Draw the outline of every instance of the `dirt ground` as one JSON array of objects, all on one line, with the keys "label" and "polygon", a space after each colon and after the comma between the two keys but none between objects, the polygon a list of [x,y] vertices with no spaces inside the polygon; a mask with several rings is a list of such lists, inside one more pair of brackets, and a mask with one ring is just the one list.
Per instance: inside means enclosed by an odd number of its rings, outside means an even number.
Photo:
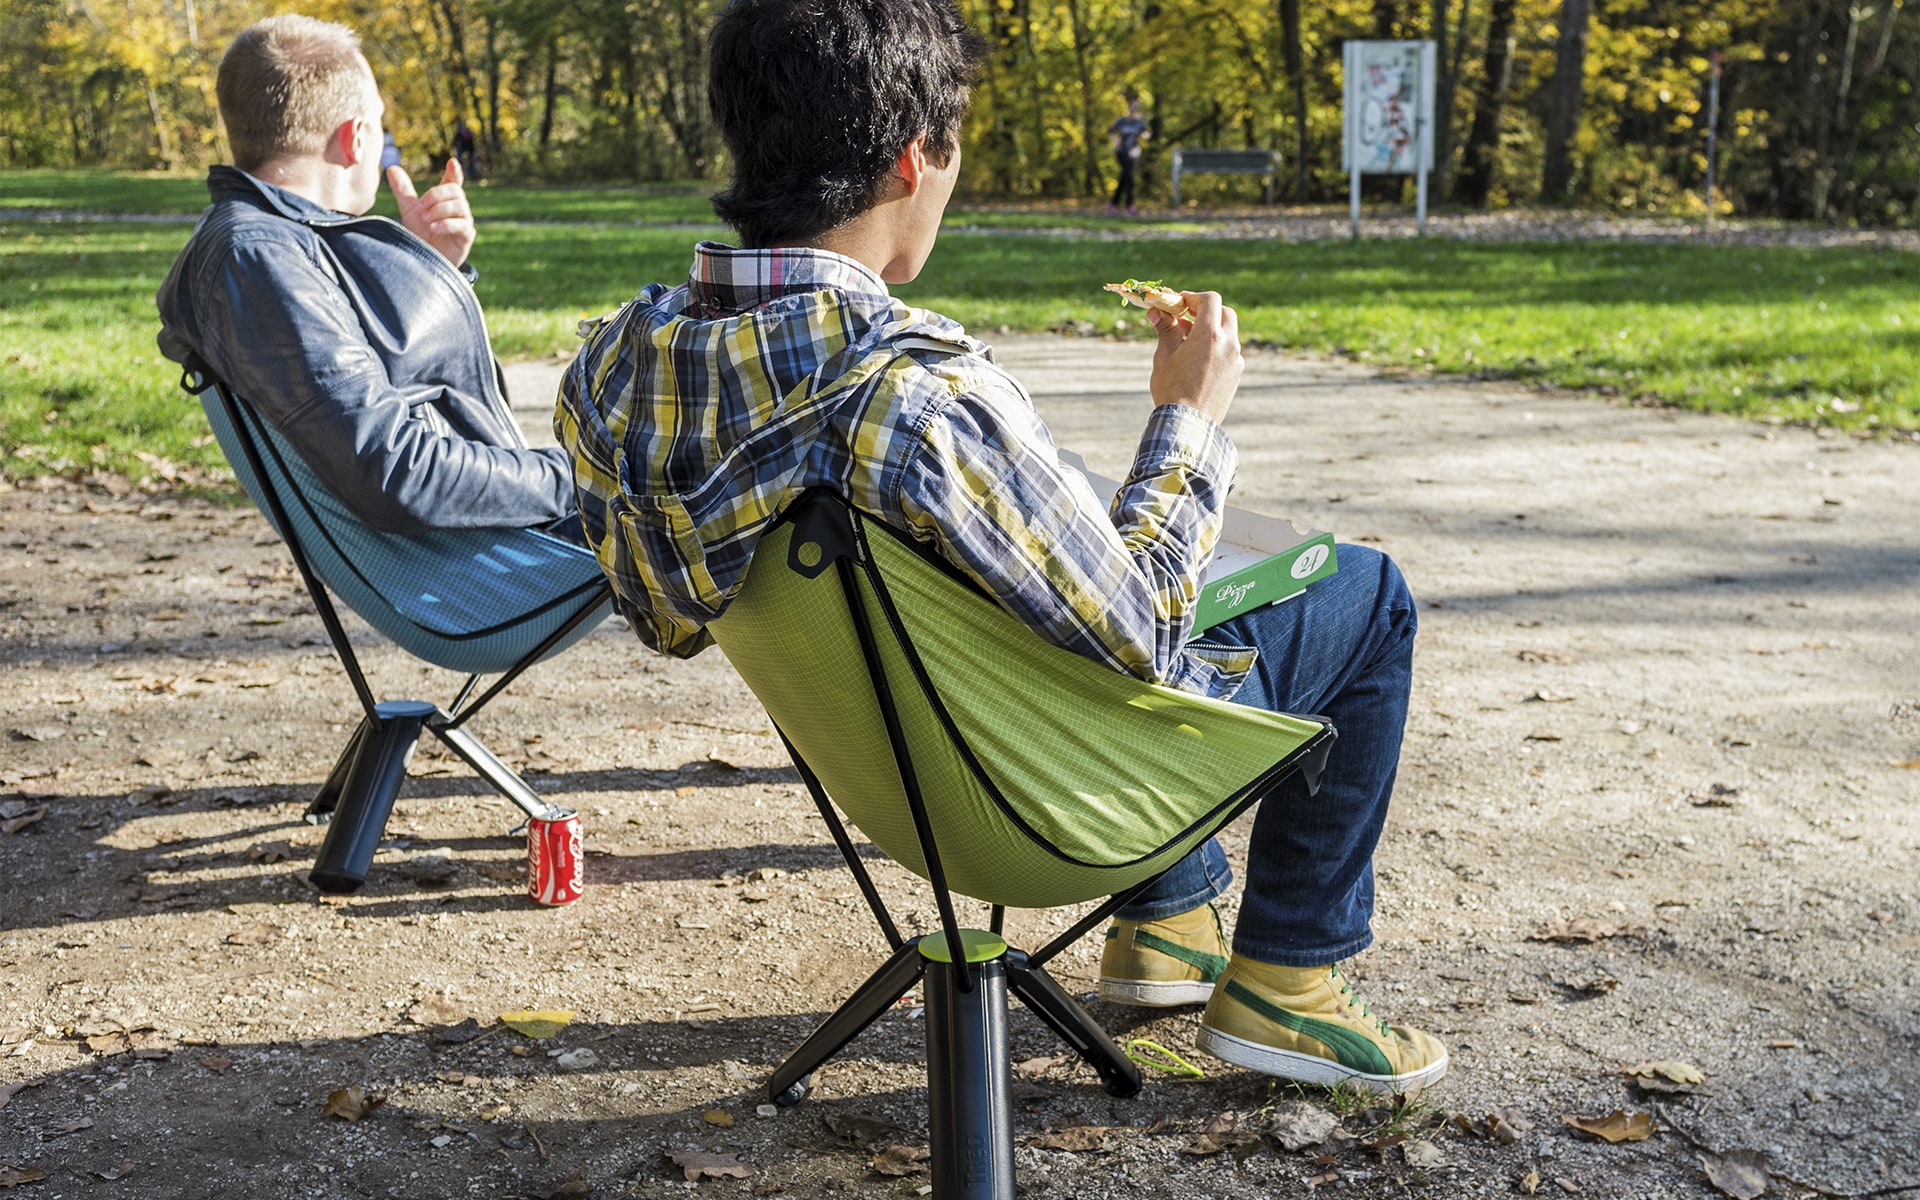
[{"label": "dirt ground", "polygon": [[[1237,502],[1392,552],[1423,599],[1418,679],[1396,806],[1379,854],[1378,944],[1352,965],[1376,1011],[1435,1030],[1452,1047],[1453,1073],[1409,1107],[1371,1107],[1273,1085],[1194,1051],[1197,1009],[1151,1014],[1093,1004],[1113,1032],[1152,1039],[1205,1066],[1200,1081],[1154,1076],[1141,1099],[1111,1100],[1024,1011],[1013,1016],[1022,1194],[1079,1198],[1434,1195],[1714,1196],[1702,1156],[1733,1194],[1754,1194],[1728,1173],[1764,1153],[1775,1193],[1863,1194],[1920,1182],[1920,912],[1915,895],[1920,853],[1920,449],[1502,386],[1381,377],[1351,364],[1257,354],[1230,423],[1243,454]],[[278,543],[251,510],[63,487],[0,493],[0,1191],[47,1197],[919,1196],[925,1176],[881,1173],[875,1151],[925,1144],[920,1010],[906,1003],[854,1043],[795,1110],[760,1110],[767,1072],[882,956],[883,944],[763,716],[717,651],[687,663],[654,658],[615,623],[522,679],[479,724],[482,737],[586,821],[589,889],[580,904],[546,911],[525,900],[515,813],[458,764],[423,749],[364,892],[323,898],[303,878],[321,834],[299,815],[351,729],[354,701]],[[1145,344],[1022,337],[1002,347],[1065,443],[1117,474],[1144,411]],[[447,699],[454,683],[361,631],[357,638],[383,695]],[[1609,1144],[1566,1123],[1614,1113],[1653,1115],[1652,1137]],[[512,372],[530,427],[541,427],[557,367],[524,363]],[[927,890],[883,863],[880,879],[914,929],[935,921]],[[689,1182],[670,1154],[736,1154],[752,1175]],[[498,1023],[516,1009],[571,1009],[572,1023],[539,1042]],[[1070,990],[1091,991],[1098,947],[1092,938],[1058,962]],[[356,1086],[385,1104],[355,1122],[326,1114],[330,1094]],[[1032,944],[1064,914],[1013,914],[1014,941]],[[1627,1075],[1649,1061],[1698,1068],[1693,1085]]]}]

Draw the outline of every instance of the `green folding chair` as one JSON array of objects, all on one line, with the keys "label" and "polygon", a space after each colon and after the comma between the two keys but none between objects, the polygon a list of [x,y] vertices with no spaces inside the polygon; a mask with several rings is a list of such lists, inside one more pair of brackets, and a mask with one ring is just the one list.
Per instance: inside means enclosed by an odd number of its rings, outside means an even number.
[{"label": "green folding chair", "polygon": [[[894,953],[774,1072],[771,1100],[786,1107],[803,1100],[813,1072],[925,977],[932,1187],[937,1200],[1011,1200],[1014,1191],[1006,1005],[1010,991],[1082,1056],[1116,1097],[1138,1094],[1139,1069],[1045,970],[1044,963],[1096,927],[1209,836],[1297,773],[1315,783],[1335,734],[1323,719],[1275,714],[1139,681],[1045,642],[912,538],[818,490],[803,495],[762,538],[743,587],[710,631],[770,715]],[[941,930],[903,939],[862,862],[834,805],[884,853],[933,884]],[[1005,908],[1073,905],[1111,897],[1038,951],[1011,949],[1002,937]],[[990,905],[987,930],[962,927],[953,894]]]}]

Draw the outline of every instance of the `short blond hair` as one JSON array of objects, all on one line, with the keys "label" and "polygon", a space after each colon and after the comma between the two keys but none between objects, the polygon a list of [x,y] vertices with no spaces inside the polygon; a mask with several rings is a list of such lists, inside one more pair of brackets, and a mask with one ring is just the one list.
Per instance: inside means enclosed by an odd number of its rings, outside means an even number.
[{"label": "short blond hair", "polygon": [[344,26],[292,13],[263,19],[239,33],[219,64],[216,87],[218,104],[236,167],[249,172],[278,157],[321,153],[332,130],[365,112],[365,68],[358,34]]}]

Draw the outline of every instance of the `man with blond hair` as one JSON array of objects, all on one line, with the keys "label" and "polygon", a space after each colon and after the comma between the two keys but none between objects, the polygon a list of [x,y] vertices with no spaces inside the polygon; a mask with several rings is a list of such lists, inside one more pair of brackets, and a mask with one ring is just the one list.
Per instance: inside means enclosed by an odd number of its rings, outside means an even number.
[{"label": "man with blond hair", "polygon": [[472,286],[477,274],[466,261],[476,233],[458,162],[449,161],[440,183],[420,195],[399,165],[385,171],[402,221],[368,215],[379,188],[384,104],[356,33],[341,26],[293,14],[259,21],[239,34],[220,62],[216,91],[234,162],[212,168],[208,182],[212,201],[158,293],[161,350],[177,362],[203,364],[261,413],[348,508],[374,528],[404,533],[454,527],[547,526],[578,541],[568,462],[558,449],[529,449],[513,418]]}]

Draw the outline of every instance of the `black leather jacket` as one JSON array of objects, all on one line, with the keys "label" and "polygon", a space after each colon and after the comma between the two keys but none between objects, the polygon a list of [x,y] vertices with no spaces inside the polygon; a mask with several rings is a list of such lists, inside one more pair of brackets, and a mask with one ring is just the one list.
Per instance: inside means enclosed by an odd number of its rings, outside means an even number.
[{"label": "black leather jacket", "polygon": [[337,213],[227,166],[215,166],[207,179],[212,201],[158,293],[161,352],[183,364],[195,353],[270,422],[348,507],[374,528],[398,532],[451,527],[526,526],[549,523],[574,511],[571,473],[564,451],[528,448],[514,421],[469,278],[413,234],[388,218]]}]

